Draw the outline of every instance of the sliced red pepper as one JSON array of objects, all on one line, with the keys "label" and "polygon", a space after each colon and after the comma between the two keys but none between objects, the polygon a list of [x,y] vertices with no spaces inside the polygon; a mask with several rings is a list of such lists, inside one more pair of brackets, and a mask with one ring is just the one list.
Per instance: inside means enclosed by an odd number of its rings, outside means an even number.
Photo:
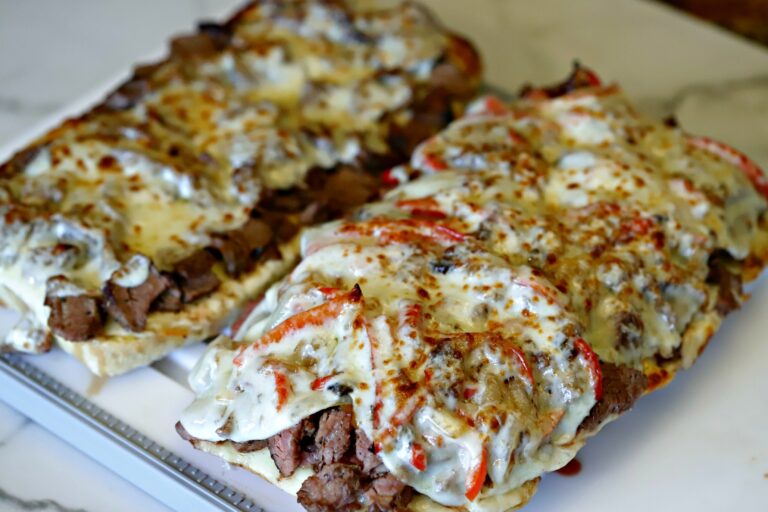
[{"label": "sliced red pepper", "polygon": [[505,352],[509,355],[513,355],[516,359],[520,368],[521,372],[531,386],[533,387],[534,383],[534,378],[532,370],[526,359],[522,350],[512,343],[507,341],[504,345]]},{"label": "sliced red pepper", "polygon": [[442,171],[448,169],[447,163],[442,159],[430,153],[426,153],[423,155],[424,165],[428,170],[437,171]]},{"label": "sliced red pepper", "polygon": [[[357,284],[351,291],[331,299],[317,306],[297,314],[287,319],[265,334],[250,346],[256,348],[279,342],[288,334],[297,330],[310,326],[320,326],[339,315],[347,304],[358,302],[362,299],[362,292]],[[243,354],[248,347],[242,346],[233,360],[234,366],[241,366],[243,362]]]},{"label": "sliced red pepper", "polygon": [[320,293],[327,297],[333,297],[337,296],[342,292],[340,289],[331,287],[319,287],[318,290]]},{"label": "sliced red pepper", "polygon": [[413,303],[406,305],[404,313],[404,321],[405,325],[415,329],[420,325],[422,313],[422,305]]},{"label": "sliced red pepper", "polygon": [[499,116],[507,115],[511,113],[511,111],[508,107],[502,100],[495,96],[487,96],[484,101],[483,104],[484,111],[492,115]]},{"label": "sliced red pepper", "polygon": [[688,135],[687,140],[689,145],[719,157],[729,163],[740,168],[750,180],[757,191],[768,200],[768,178],[760,167],[753,161],[745,155],[731,146],[704,136],[692,136]]},{"label": "sliced red pepper", "polygon": [[401,200],[395,203],[397,207],[406,211],[417,217],[426,217],[434,219],[443,219],[447,217],[447,215],[439,209],[440,206],[436,200],[432,198],[419,198],[421,199]]},{"label": "sliced red pepper", "polygon": [[419,471],[425,471],[427,467],[427,459],[426,454],[422,446],[417,443],[413,443],[411,449],[411,464]]},{"label": "sliced red pepper", "polygon": [[247,303],[242,312],[231,328],[232,337],[236,336],[239,330],[255,308],[261,301],[262,296],[258,300]]},{"label": "sliced red pepper", "polygon": [[510,140],[514,143],[519,144],[524,144],[527,142],[525,138],[519,134],[516,130],[510,128],[508,131],[508,136]]},{"label": "sliced red pepper", "polygon": [[312,390],[319,390],[323,389],[329,380],[338,375],[335,373],[333,374],[318,378],[313,381],[310,386]]},{"label": "sliced red pepper", "polygon": [[367,222],[352,224],[342,227],[341,233],[348,235],[354,233],[365,236],[375,236],[382,244],[411,242],[421,239],[432,240],[441,243],[452,243],[464,241],[467,235],[432,220],[422,219],[376,219]]},{"label": "sliced red pepper", "polygon": [[276,390],[278,399],[276,408],[278,411],[283,407],[287,400],[290,392],[290,385],[288,380],[284,374],[278,371],[274,371],[273,373],[275,381]]},{"label": "sliced red pepper", "polygon": [[400,184],[400,180],[394,175],[394,169],[386,169],[381,175],[381,182],[385,185],[390,187],[394,187]]},{"label": "sliced red pepper", "polygon": [[483,447],[480,463],[469,471],[466,486],[466,491],[465,496],[470,501],[474,501],[479,494],[482,488],[487,474],[487,451],[485,447]]},{"label": "sliced red pepper", "polygon": [[589,68],[581,66],[580,65],[574,74],[575,76],[575,80],[583,82],[587,84],[592,87],[598,87],[602,85],[602,81],[599,77],[596,72]]},{"label": "sliced red pepper", "polygon": [[590,373],[593,381],[595,396],[595,400],[600,400],[603,395],[602,373],[598,356],[594,352],[587,342],[582,338],[577,338],[574,342],[574,346],[582,355],[587,362]]}]

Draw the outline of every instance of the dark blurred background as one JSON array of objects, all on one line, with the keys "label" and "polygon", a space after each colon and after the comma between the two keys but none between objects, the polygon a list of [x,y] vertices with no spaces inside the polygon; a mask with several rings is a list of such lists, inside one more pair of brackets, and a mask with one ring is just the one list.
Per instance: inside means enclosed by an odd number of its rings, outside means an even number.
[{"label": "dark blurred background", "polygon": [[742,36],[762,44],[768,47],[768,0],[658,0],[664,3],[680,9],[698,18],[715,23]]}]

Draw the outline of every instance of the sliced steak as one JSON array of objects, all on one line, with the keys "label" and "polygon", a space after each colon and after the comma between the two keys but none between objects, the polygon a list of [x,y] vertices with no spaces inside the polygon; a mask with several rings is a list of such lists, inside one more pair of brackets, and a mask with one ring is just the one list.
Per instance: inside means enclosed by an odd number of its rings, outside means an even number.
[{"label": "sliced steak", "polygon": [[367,475],[372,477],[379,476],[387,472],[382,462],[374,452],[374,447],[372,443],[361,429],[357,429],[355,433],[355,454],[358,461],[361,466],[363,472]]},{"label": "sliced steak", "polygon": [[379,181],[371,175],[350,167],[342,167],[336,172],[330,174],[325,182],[322,194],[322,199],[332,211],[332,215],[336,216],[352,208],[363,204],[376,197],[380,186]]},{"label": "sliced steak", "polygon": [[0,164],[0,177],[9,178],[24,172],[28,165],[33,162],[45,145],[37,144],[17,152],[7,162]]},{"label": "sliced steak", "polygon": [[319,463],[322,465],[329,465],[333,463],[341,461],[344,456],[352,445],[353,421],[352,412],[345,408],[343,409],[332,409],[324,412],[320,418],[315,439],[315,443],[319,451],[320,459]]},{"label": "sliced steak", "polygon": [[267,440],[250,440],[252,441],[240,442],[232,442],[233,447],[239,452],[243,453],[247,453],[257,451],[265,448],[269,445]]},{"label": "sliced steak", "polygon": [[408,158],[417,145],[439,131],[453,119],[453,112],[451,106],[450,97],[444,89],[435,89],[412,107],[414,114],[412,119],[403,125],[393,124],[388,137],[389,146],[404,160]]},{"label": "sliced steak", "polygon": [[211,247],[223,260],[228,274],[235,276],[249,269],[253,261],[253,257],[262,253],[266,247],[272,240],[273,233],[269,225],[261,219],[250,219],[240,228],[224,233],[213,235],[211,241]]},{"label": "sliced steak", "polygon": [[362,480],[363,476],[358,467],[353,465],[335,463],[324,467],[315,475],[304,481],[297,494],[298,502],[309,512],[350,512],[356,510],[359,506],[358,498],[361,493],[363,485]]},{"label": "sliced steak", "polygon": [[589,414],[580,425],[579,431],[594,432],[608,416],[620,414],[630,409],[647,387],[647,378],[642,372],[629,367],[607,363],[601,363],[603,382],[603,396],[593,407]]},{"label": "sliced steak", "polygon": [[709,273],[707,277],[707,283],[718,286],[718,293],[716,306],[716,310],[719,314],[724,316],[740,307],[743,295],[741,275],[731,268],[734,264],[734,260],[727,251],[721,250],[716,250],[711,255],[708,262],[709,268]]},{"label": "sliced steak", "polygon": [[48,280],[46,288],[46,295],[44,304],[49,307],[51,311],[48,320],[48,326],[54,334],[69,341],[85,341],[94,337],[102,328],[104,320],[99,297],[85,292],[75,287],[64,276],[54,276]]},{"label": "sliced steak", "polygon": [[157,298],[152,305],[153,310],[168,312],[177,312],[181,310],[182,306],[182,293],[180,288],[173,279],[172,275],[164,273],[163,274],[167,281],[167,287]]},{"label": "sliced steak", "polygon": [[473,96],[477,89],[477,82],[467,78],[471,76],[480,76],[482,65],[478,54],[470,42],[463,38],[453,35],[450,40],[451,48],[447,53],[433,69],[430,78],[431,87],[442,89],[449,93],[454,98],[468,98]]},{"label": "sliced steak", "polygon": [[136,106],[149,91],[149,85],[147,80],[134,76],[109,95],[104,101],[104,106],[113,110],[127,110]]},{"label": "sliced steak", "polygon": [[379,512],[404,510],[413,497],[413,489],[402,482],[389,473],[373,481],[370,487],[364,494],[370,512]]},{"label": "sliced steak", "polygon": [[175,271],[184,303],[189,303],[215,290],[221,283],[219,279],[212,270],[216,260],[211,254],[204,250],[199,250],[179,262],[175,266]]},{"label": "sliced steak", "polygon": [[538,94],[542,94],[547,98],[556,98],[562,96],[579,89],[597,85],[598,81],[597,77],[588,69],[582,66],[578,63],[574,63],[573,70],[569,76],[564,81],[553,85],[537,88],[527,85],[522,88],[519,95],[523,97],[528,97],[533,92]]},{"label": "sliced steak", "polygon": [[[135,286],[120,286],[120,280],[114,276],[104,286],[105,307],[109,315],[125,328],[135,332],[140,332],[145,328],[148,313],[153,302],[169,287],[169,281],[149,262],[145,260],[142,264],[148,265],[147,276],[143,282]],[[133,257],[126,265],[130,265],[134,261]]]},{"label": "sliced steak", "polygon": [[303,422],[284,430],[268,439],[268,447],[271,456],[282,476],[286,477],[292,475],[302,462],[302,440],[304,436],[304,427]]}]

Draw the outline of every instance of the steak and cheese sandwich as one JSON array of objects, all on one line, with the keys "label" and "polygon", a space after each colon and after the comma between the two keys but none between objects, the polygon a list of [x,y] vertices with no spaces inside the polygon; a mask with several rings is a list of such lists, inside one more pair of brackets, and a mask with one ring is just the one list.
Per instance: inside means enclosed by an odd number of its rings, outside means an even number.
[{"label": "steak and cheese sandwich", "polygon": [[563,467],[599,428],[630,408],[637,398],[667,383],[675,372],[692,364],[718,328],[723,317],[743,301],[742,282],[757,275],[766,262],[768,183],[756,165],[730,147],[639,115],[616,85],[603,86],[593,73],[578,67],[569,80],[555,87],[527,90],[509,106],[494,98],[478,99],[465,116],[415,150],[410,166],[401,166],[385,176],[394,186],[381,201],[364,206],[346,218],[309,230],[302,238],[302,261],[287,278],[270,288],[229,337],[221,336],[211,345],[189,378],[197,398],[184,412],[177,430],[197,447],[258,473],[292,493],[308,511],[448,510],[501,511],[522,506],[531,497],[542,474]]},{"label": "steak and cheese sandwich", "polygon": [[225,24],[202,24],[196,34],[174,39],[167,60],[137,68],[132,78],[85,115],[67,121],[20,152],[0,168],[0,302],[21,316],[0,348],[28,352],[45,352],[56,342],[99,375],[114,375],[158,359],[175,347],[214,336],[236,317],[246,298],[254,296],[295,264],[299,228],[335,217],[377,196],[380,172],[406,160],[415,146],[447,124],[479,86],[480,60],[470,44],[445,30],[422,6],[408,2],[389,9],[363,8],[332,0],[275,0],[250,3]]}]

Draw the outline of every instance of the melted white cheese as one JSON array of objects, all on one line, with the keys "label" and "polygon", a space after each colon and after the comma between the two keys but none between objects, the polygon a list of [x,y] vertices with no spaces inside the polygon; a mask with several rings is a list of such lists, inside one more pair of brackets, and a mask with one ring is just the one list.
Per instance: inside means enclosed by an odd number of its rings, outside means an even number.
[{"label": "melted white cheese", "polygon": [[[189,378],[198,399],[183,413],[182,424],[195,436],[209,441],[263,439],[312,413],[334,405],[352,405],[358,426],[379,446],[379,457],[395,476],[439,504],[495,511],[534,479],[565,464],[585,442],[577,430],[595,403],[595,371],[591,358],[638,368],[650,357],[672,357],[696,319],[709,313],[715,291],[707,282],[707,258],[714,247],[723,247],[734,255],[744,254],[766,203],[739,170],[713,158],[689,154],[683,134],[637,116],[615,89],[591,94],[579,93],[551,101],[523,101],[492,113],[486,104],[419,147],[408,169],[399,169],[398,185],[381,202],[364,207],[353,220],[334,222],[307,232],[302,239],[303,262],[282,283],[275,284],[232,339],[223,337],[214,343]],[[478,497],[467,496],[484,458],[493,487],[484,487]],[[324,386],[330,383],[347,385],[352,393],[338,396]],[[679,151],[657,151],[660,140]],[[718,182],[718,191],[704,185]],[[598,356],[585,352],[590,344]]]},{"label": "melted white cheese", "polygon": [[[143,274],[131,255],[142,254],[157,267],[166,271],[182,258],[209,243],[209,234],[241,226],[266,189],[301,187],[309,169],[353,162],[365,151],[387,152],[386,115],[407,114],[413,89],[425,85],[435,62],[449,49],[444,30],[420,9],[408,4],[371,13],[321,2],[309,0],[300,3],[255,4],[237,16],[230,45],[220,51],[171,58],[144,74],[147,90],[130,109],[113,112],[104,107],[63,125],[38,141],[38,151],[17,174],[3,179],[0,195],[4,203],[23,205],[36,237],[47,240],[27,243],[24,234],[3,226],[0,244],[0,277],[8,290],[22,286],[4,301],[31,316],[26,322],[44,331],[48,313],[42,302],[47,277],[61,274],[87,291],[95,291],[125,262],[124,282],[135,283]],[[62,256],[45,257],[59,243],[70,243],[63,223],[88,235],[76,266],[65,251]],[[52,214],[63,221],[49,223]]]}]

